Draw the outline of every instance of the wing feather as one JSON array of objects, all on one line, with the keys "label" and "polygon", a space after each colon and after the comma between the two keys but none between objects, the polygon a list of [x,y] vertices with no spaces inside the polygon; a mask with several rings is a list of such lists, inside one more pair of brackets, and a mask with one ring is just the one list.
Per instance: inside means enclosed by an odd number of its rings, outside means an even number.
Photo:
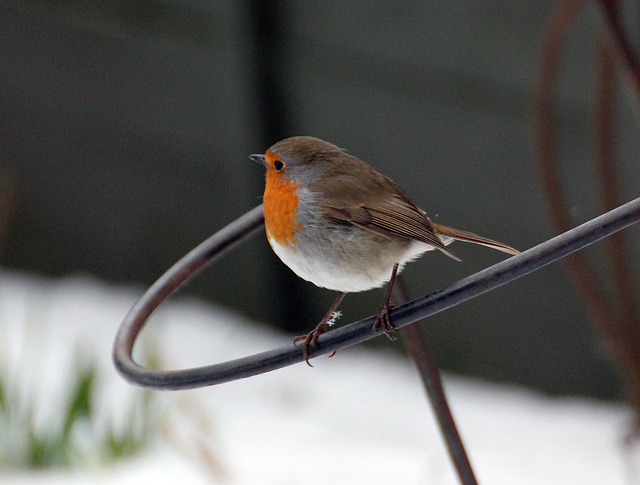
[{"label": "wing feather", "polygon": [[367,230],[390,237],[397,236],[422,242],[435,247],[454,259],[458,259],[444,244],[436,234],[432,223],[422,211],[412,203],[404,198],[395,195],[388,198],[359,204],[352,206],[333,204],[329,201],[325,206],[325,211],[329,216],[341,221],[350,223]]}]

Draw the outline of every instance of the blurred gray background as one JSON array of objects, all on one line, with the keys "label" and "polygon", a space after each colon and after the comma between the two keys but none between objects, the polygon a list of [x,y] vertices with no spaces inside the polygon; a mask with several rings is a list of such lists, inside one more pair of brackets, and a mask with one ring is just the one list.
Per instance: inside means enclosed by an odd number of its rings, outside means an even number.
[{"label": "blurred gray background", "polygon": [[[63,1],[2,2],[0,16],[0,265],[52,275],[91,273],[113,282],[150,284],[175,261],[214,232],[261,202],[264,171],[246,158],[286,136],[308,134],[331,141],[390,175],[436,220],[526,249],[552,236],[535,159],[533,116],[539,54],[553,1],[379,2],[285,2],[132,0]],[[489,294],[434,317],[422,325],[444,367],[457,372],[530,385],[554,393],[576,393],[609,398],[619,396],[619,382],[592,321],[560,264],[555,264]],[[336,295],[298,279],[273,254],[262,236],[258,237],[200,276],[185,290],[296,334],[311,330]],[[556,94],[560,161],[576,224],[601,213],[593,155],[594,54],[600,17],[592,5],[582,11],[569,37]],[[408,267],[404,274],[413,297],[428,293],[502,259],[504,255],[475,246],[456,244],[462,264],[432,252]],[[632,199],[639,189],[637,120],[624,97],[619,97],[617,152],[623,200]],[[375,290],[345,298],[343,323],[377,312],[384,292]],[[640,267],[639,228],[627,233],[635,275]],[[596,264],[601,256],[601,244],[588,250]]]}]

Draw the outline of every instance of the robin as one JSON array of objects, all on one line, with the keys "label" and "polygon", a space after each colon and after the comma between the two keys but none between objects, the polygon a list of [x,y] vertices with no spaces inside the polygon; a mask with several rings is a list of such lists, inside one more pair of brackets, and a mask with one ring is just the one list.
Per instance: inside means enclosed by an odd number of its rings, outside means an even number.
[{"label": "robin", "polygon": [[266,182],[263,201],[266,234],[271,247],[281,260],[300,277],[321,287],[340,292],[339,296],[314,330],[295,340],[301,341],[305,359],[309,364],[309,348],[335,319],[338,306],[346,293],[365,291],[389,283],[386,296],[372,328],[382,330],[392,341],[394,328],[389,317],[391,292],[397,275],[406,263],[431,250],[438,250],[456,261],[461,261],[447,246],[454,240],[476,243],[510,254],[518,254],[517,250],[502,243],[434,222],[409,197],[402,189],[389,178],[371,166],[334,145],[319,139],[307,136],[297,136],[282,140],[269,148],[264,155],[256,153],[249,158],[266,167]]}]

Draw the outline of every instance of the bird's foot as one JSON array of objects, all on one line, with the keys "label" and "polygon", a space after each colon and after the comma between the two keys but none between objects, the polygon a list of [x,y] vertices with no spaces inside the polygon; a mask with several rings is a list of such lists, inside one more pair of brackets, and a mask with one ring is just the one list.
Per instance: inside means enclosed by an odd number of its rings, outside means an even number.
[{"label": "bird's foot", "polygon": [[381,308],[373,325],[373,330],[380,328],[389,339],[393,341],[397,338],[391,333],[396,331],[390,319],[389,312],[393,307],[386,298]]},{"label": "bird's foot", "polygon": [[303,336],[299,336],[294,338],[294,345],[302,341],[302,349],[304,358],[307,364],[311,367],[313,367],[309,361],[309,346],[317,346],[317,340],[320,336],[326,332],[327,321],[325,317],[311,332]]},{"label": "bird's foot", "polygon": [[[319,337],[326,332],[326,327],[334,324],[336,320],[340,317],[341,313],[336,310],[346,293],[342,292],[336,299],[327,313],[317,326],[310,332],[306,335],[294,338],[294,344],[302,342],[303,355],[306,362],[310,367],[314,367],[309,363],[309,346],[317,346],[317,341]],[[334,355],[335,351],[330,356],[330,357]]]}]

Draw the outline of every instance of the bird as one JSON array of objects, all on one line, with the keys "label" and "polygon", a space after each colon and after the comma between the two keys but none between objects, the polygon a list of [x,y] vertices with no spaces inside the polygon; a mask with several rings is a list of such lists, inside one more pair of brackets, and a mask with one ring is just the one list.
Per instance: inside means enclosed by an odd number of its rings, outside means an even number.
[{"label": "bird", "polygon": [[273,251],[296,275],[320,287],[340,293],[325,316],[311,332],[294,340],[301,343],[305,360],[309,366],[309,347],[317,345],[318,338],[335,319],[338,306],[347,293],[360,292],[380,287],[388,283],[386,294],[373,326],[374,330],[380,330],[393,340],[394,327],[389,316],[392,289],[398,275],[406,264],[430,250],[436,250],[457,261],[461,261],[447,246],[455,240],[479,244],[512,255],[518,254],[517,250],[503,243],[435,222],[428,217],[395,182],[378,170],[335,145],[312,136],[294,136],[275,143],[263,154],[249,155],[250,159],[263,165],[266,173],[263,208],[266,236]]}]

